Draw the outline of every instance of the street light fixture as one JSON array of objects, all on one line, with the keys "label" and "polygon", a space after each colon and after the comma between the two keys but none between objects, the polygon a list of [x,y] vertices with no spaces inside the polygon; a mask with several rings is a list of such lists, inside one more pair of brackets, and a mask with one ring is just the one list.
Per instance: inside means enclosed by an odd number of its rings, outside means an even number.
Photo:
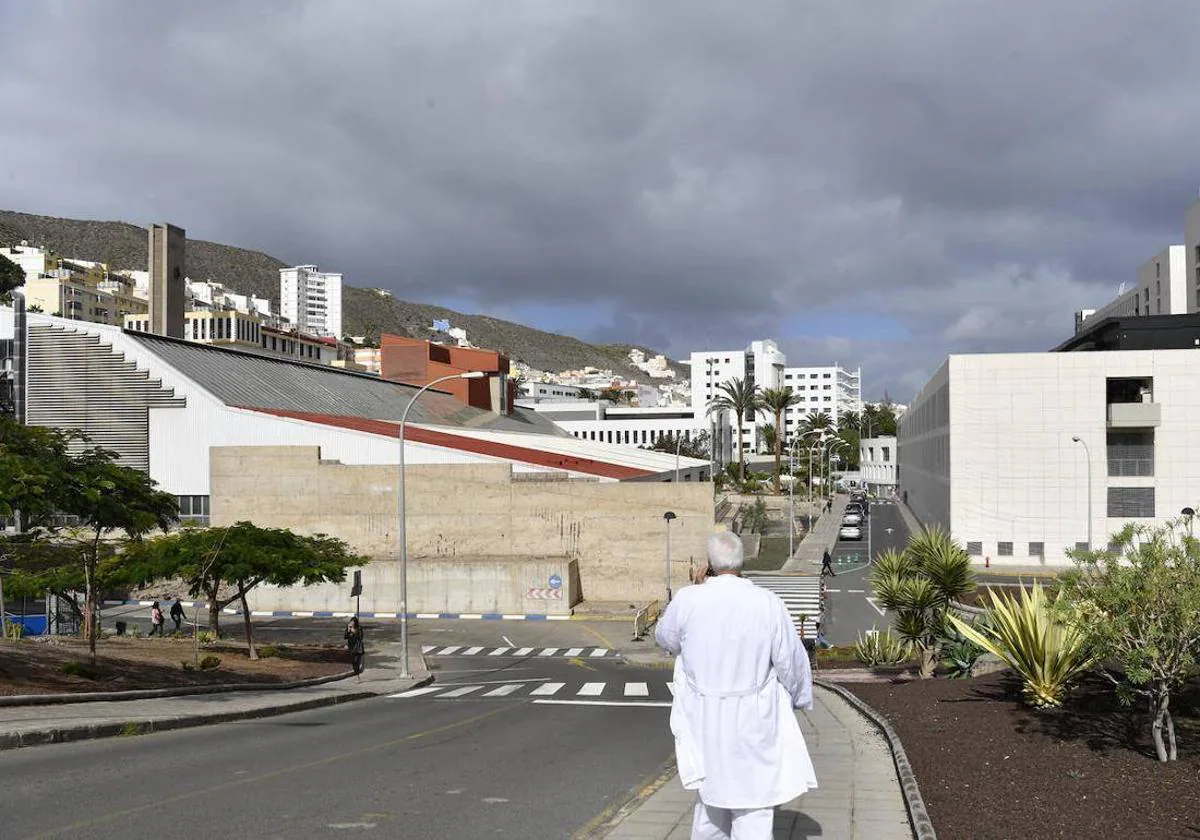
[{"label": "street light fixture", "polygon": [[[794,542],[794,514],[795,464],[796,447],[806,437],[813,434],[821,434],[821,430],[811,430],[796,437],[789,446],[789,556],[789,560],[794,552],[793,548]],[[810,509],[809,522],[809,527],[811,530],[811,511]]]},{"label": "street light fixture", "polygon": [[670,527],[671,521],[677,518],[675,513],[671,511],[667,511],[663,517],[667,526],[666,545],[666,599],[668,604],[672,598],[671,561],[671,538]]},{"label": "street light fixture", "polygon": [[1087,550],[1091,552],[1092,546],[1092,462],[1089,445],[1078,436],[1073,436],[1072,441],[1083,446],[1085,453],[1087,469]]},{"label": "street light fixture", "polygon": [[824,445],[827,440],[825,436],[825,430],[813,430],[820,435],[814,443],[808,450],[808,483],[809,487],[808,498],[808,531],[812,531],[812,520],[813,516],[812,507],[814,491],[813,488],[813,461],[816,450]]},{"label": "street light fixture", "polygon": [[443,376],[433,380],[422,387],[411,397],[401,416],[398,433],[399,447],[398,476],[398,498],[399,518],[398,537],[399,541],[401,582],[400,601],[402,660],[400,679],[407,679],[411,677],[409,661],[407,590],[408,586],[407,573],[406,508],[405,497],[405,459],[404,432],[408,413],[421,395],[431,387],[442,382],[454,379],[477,379],[486,378],[489,374],[482,371],[470,371]]}]

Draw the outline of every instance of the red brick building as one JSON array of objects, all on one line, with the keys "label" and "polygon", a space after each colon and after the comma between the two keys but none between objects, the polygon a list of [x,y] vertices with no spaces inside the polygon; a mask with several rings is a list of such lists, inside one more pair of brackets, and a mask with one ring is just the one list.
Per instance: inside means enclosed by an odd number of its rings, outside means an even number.
[{"label": "red brick building", "polygon": [[418,386],[425,385],[440,377],[472,371],[483,371],[492,375],[485,379],[463,380],[449,380],[438,385],[436,389],[448,392],[467,405],[499,414],[512,414],[516,397],[516,384],[509,380],[510,361],[506,356],[496,351],[440,345],[427,341],[383,333],[380,343],[381,378]]}]

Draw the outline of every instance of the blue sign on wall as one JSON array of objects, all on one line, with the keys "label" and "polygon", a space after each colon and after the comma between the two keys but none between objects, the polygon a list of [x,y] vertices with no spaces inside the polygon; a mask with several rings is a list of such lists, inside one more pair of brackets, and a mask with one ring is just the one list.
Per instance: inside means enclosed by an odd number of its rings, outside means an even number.
[{"label": "blue sign on wall", "polygon": [[552,589],[557,589],[561,588],[562,584],[562,580],[560,576],[556,573],[550,576],[549,581],[549,587]]}]

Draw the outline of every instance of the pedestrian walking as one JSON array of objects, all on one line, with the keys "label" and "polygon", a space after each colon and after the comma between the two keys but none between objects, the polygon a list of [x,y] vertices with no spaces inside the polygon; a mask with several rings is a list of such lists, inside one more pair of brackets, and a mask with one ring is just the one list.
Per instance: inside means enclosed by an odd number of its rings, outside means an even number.
[{"label": "pedestrian walking", "polygon": [[161,638],[164,634],[164,615],[162,610],[158,601],[153,601],[151,608],[151,628],[148,636],[153,636],[156,632]]},{"label": "pedestrian walking", "polygon": [[675,739],[678,773],[685,789],[698,791],[691,836],[695,840],[769,840],[773,835],[774,808],[817,787],[817,779],[793,709],[812,709],[813,693],[811,665],[782,599],[741,576],[743,549],[741,538],[731,532],[719,532],[708,537],[708,564],[695,577],[696,584],[679,590],[659,621],[654,637],[659,645],[676,656],[670,726]]},{"label": "pedestrian walking", "polygon": [[363,661],[365,653],[363,631],[357,617],[352,617],[348,623],[344,636],[351,658],[353,670],[356,675],[361,673],[363,669]]},{"label": "pedestrian walking", "polygon": [[180,599],[177,596],[170,610],[170,615],[175,625],[175,632],[181,632],[181,627],[182,621],[186,620],[184,609]]},{"label": "pedestrian walking", "polygon": [[836,576],[836,574],[833,570],[832,563],[832,558],[827,548],[823,553],[821,573],[822,577],[826,574],[832,576]]}]

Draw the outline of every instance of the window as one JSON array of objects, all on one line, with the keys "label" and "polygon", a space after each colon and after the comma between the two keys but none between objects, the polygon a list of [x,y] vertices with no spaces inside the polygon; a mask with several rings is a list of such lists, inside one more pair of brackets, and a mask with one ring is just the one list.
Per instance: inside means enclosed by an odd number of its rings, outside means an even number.
[{"label": "window", "polygon": [[810,379],[817,379],[819,374],[813,373],[811,374],[810,375]]},{"label": "window", "polygon": [[832,386],[827,384],[823,386],[823,390],[830,390]]},{"label": "window", "polygon": [[829,373],[825,373],[821,376],[826,379],[827,379],[831,378],[831,374]]},{"label": "window", "polygon": [[982,542],[976,541],[969,541],[966,546],[967,552],[969,556],[982,556]]},{"label": "window", "polygon": [[1160,263],[1156,260],[1155,265],[1156,278],[1161,277],[1161,267]]},{"label": "window", "polygon": [[209,505],[210,497],[206,495],[186,495],[177,497],[180,511],[180,520],[185,521],[199,522],[207,524],[209,520]]},{"label": "window", "polygon": [[998,556],[1007,557],[1013,556],[1013,542],[1009,541],[1000,541],[997,545],[997,552]]},{"label": "window", "polygon": [[1088,542],[1076,542],[1075,547],[1075,551],[1088,551]]},{"label": "window", "polygon": [[1107,516],[1111,518],[1153,518],[1155,514],[1155,487],[1109,487],[1107,501]]},{"label": "window", "polygon": [[890,447],[888,446],[881,447],[882,453],[882,459],[885,463],[890,461]]},{"label": "window", "polygon": [[1033,557],[1044,558],[1044,542],[1030,542],[1028,546],[1028,556]]}]

